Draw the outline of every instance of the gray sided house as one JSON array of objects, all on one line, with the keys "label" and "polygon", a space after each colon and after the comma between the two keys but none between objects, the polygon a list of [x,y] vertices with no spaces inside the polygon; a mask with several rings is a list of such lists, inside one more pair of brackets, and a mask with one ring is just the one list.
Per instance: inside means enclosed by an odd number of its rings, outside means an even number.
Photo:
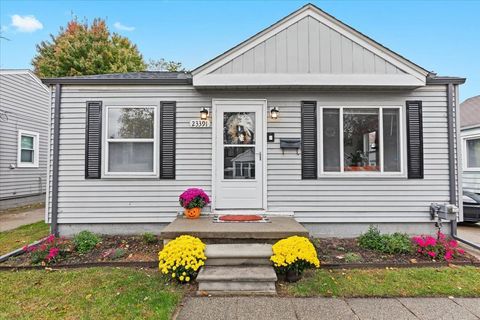
[{"label": "gray sided house", "polygon": [[45,200],[47,173],[47,159],[50,116],[49,90],[30,70],[0,70],[0,210],[36,202],[41,202]]},{"label": "gray sided house", "polygon": [[458,87],[466,79],[437,76],[388,49],[312,5],[307,5],[189,73],[146,72],[49,79],[43,81],[52,87],[51,187],[48,194],[49,220],[61,234],[67,235],[86,229],[106,233],[132,233],[149,230],[158,232],[181,211],[178,201],[179,194],[188,187],[202,187],[214,201],[204,212],[264,212],[268,214],[292,215],[315,235],[356,235],[375,223],[386,231],[426,232],[434,229],[428,210],[431,202],[446,202],[461,205],[457,157],[457,125]]},{"label": "gray sided house", "polygon": [[461,134],[462,142],[461,142],[463,158],[463,190],[480,193],[480,95],[469,98],[460,104],[461,114]]}]

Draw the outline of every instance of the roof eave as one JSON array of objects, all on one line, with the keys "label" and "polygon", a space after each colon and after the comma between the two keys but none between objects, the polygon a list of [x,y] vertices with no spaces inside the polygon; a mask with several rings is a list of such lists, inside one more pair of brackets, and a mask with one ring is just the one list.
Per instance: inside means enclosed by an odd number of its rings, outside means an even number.
[{"label": "roof eave", "polygon": [[109,85],[113,84],[126,85],[150,85],[154,84],[169,85],[188,85],[192,84],[192,78],[184,79],[97,79],[71,78],[67,79],[63,78],[45,78],[41,81],[46,85],[53,85],[57,84],[68,85]]},{"label": "roof eave", "polygon": [[426,80],[426,84],[439,84],[437,85],[446,84],[453,84],[460,85],[465,83],[466,82],[466,78],[458,77],[452,77],[438,76],[434,76],[432,77],[427,77]]}]

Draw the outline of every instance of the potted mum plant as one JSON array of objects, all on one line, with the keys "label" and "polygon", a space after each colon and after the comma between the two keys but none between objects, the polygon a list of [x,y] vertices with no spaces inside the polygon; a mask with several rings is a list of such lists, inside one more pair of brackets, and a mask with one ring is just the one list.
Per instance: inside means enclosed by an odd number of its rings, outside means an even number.
[{"label": "potted mum plant", "polygon": [[311,242],[306,237],[293,236],[288,238],[280,240],[272,246],[273,254],[270,259],[273,263],[276,271],[278,275],[285,277],[288,282],[295,282],[299,280],[304,270],[310,268],[318,268],[320,265],[315,248]]},{"label": "potted mum plant", "polygon": [[197,188],[189,188],[182,193],[179,198],[180,205],[185,209],[184,213],[186,218],[195,219],[199,218],[201,213],[201,209],[205,206],[210,203],[210,199],[208,195],[204,191],[203,189]]}]

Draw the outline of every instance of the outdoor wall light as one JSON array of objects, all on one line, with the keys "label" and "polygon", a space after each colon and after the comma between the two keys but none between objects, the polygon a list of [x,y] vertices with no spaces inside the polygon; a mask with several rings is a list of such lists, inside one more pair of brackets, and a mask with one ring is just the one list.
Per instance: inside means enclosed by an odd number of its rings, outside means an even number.
[{"label": "outdoor wall light", "polygon": [[276,119],[278,119],[279,113],[279,111],[277,107],[273,107],[270,111],[271,118],[275,120]]},{"label": "outdoor wall light", "polygon": [[207,120],[209,113],[208,108],[207,110],[204,106],[200,112],[200,119],[203,120]]}]

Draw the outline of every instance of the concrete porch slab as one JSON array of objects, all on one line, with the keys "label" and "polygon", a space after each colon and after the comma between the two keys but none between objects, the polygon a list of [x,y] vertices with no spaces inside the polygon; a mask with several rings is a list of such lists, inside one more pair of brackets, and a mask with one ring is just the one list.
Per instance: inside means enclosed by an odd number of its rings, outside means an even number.
[{"label": "concrete porch slab", "polygon": [[292,217],[269,217],[271,223],[214,223],[213,218],[208,216],[197,219],[187,219],[182,217],[178,217],[161,231],[160,237],[165,240],[170,240],[182,235],[189,235],[197,237],[203,240],[220,240],[224,239],[231,240],[276,240],[295,235],[309,237],[309,232],[305,228]]}]

